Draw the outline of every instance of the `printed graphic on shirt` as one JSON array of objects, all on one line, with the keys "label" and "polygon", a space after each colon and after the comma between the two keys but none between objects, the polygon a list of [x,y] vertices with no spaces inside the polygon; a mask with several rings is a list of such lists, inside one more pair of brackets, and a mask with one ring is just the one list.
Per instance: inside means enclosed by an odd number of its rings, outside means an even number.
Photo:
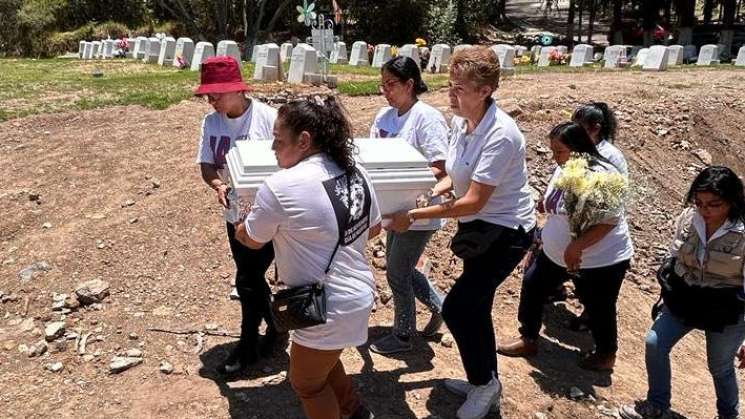
[{"label": "printed graphic on shirt", "polygon": [[[214,158],[214,164],[217,169],[223,169],[227,163],[226,156],[231,146],[231,138],[228,136],[220,136],[219,141],[217,137],[210,135],[209,140],[210,148],[213,154]],[[247,136],[243,135],[236,138],[236,142],[247,138]]]},{"label": "printed graphic on shirt", "polygon": [[370,191],[365,179],[356,168],[350,176],[343,174],[334,178],[324,181],[323,185],[328,195],[335,213],[340,235],[339,239],[342,246],[346,246],[357,240],[362,234],[368,230],[370,223],[370,212],[372,200]]},{"label": "printed graphic on shirt", "polygon": [[546,213],[551,214],[560,214],[561,210],[560,204],[562,200],[563,195],[563,191],[558,189],[554,189],[546,199],[545,204],[545,209]]}]

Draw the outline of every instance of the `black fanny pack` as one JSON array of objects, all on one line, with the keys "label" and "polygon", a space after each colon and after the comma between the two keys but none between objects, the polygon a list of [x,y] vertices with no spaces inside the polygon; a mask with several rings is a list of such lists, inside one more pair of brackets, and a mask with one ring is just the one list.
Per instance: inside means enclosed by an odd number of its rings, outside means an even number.
[{"label": "black fanny pack", "polygon": [[719,288],[703,287],[687,284],[682,276],[675,273],[676,258],[668,258],[662,265],[657,273],[657,279],[661,287],[661,296],[653,310],[653,318],[656,318],[663,305],[669,309],[671,313],[683,321],[686,326],[712,332],[722,332],[725,327],[735,324],[745,315],[745,303],[741,296],[740,289],[736,287]]}]

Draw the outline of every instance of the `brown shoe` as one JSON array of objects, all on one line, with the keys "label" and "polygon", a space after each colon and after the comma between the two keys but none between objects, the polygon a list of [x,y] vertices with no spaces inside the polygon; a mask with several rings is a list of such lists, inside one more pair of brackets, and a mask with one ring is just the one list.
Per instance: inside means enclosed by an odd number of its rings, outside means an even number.
[{"label": "brown shoe", "polygon": [[538,349],[537,340],[521,336],[514,340],[505,344],[499,344],[497,351],[499,354],[510,357],[527,357],[537,355]]},{"label": "brown shoe", "polygon": [[587,370],[598,371],[613,371],[616,359],[616,354],[600,354],[594,351],[588,354],[587,354],[580,359],[578,363],[579,367]]}]

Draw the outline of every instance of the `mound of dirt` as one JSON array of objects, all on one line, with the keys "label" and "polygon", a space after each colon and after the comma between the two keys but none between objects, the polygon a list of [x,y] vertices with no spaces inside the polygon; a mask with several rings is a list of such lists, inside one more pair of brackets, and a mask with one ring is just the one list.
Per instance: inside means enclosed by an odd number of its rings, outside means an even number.
[{"label": "mound of dirt", "polygon": [[[301,408],[286,379],[287,353],[263,361],[242,378],[226,383],[213,370],[231,347],[238,329],[239,305],[227,299],[234,271],[216,198],[202,183],[194,161],[202,115],[209,110],[207,103],[188,100],[164,111],[127,107],[30,117],[1,123],[0,147],[0,316],[0,409],[9,417],[89,416],[96,417],[217,417],[302,418]],[[576,105],[593,100],[606,101],[616,110],[621,123],[618,144],[628,158],[636,193],[628,214],[637,253],[619,300],[620,351],[613,375],[585,372],[575,365],[578,351],[592,345],[588,334],[569,332],[564,323],[580,308],[573,298],[549,308],[539,356],[530,360],[499,358],[504,392],[502,417],[578,418],[614,417],[618,405],[645,396],[644,337],[651,323],[649,311],[659,292],[653,274],[668,245],[672,221],[682,208],[682,199],[693,176],[706,164],[725,164],[745,174],[745,90],[744,71],[699,69],[657,73],[532,74],[506,80],[497,94],[499,102],[512,109],[529,142],[529,165],[536,196],[544,189],[552,167],[545,136],[553,125],[568,118]],[[381,418],[453,417],[461,400],[445,392],[439,380],[464,375],[457,351],[446,336],[416,343],[416,351],[390,359],[369,353],[365,347],[344,352],[344,363],[371,409]],[[714,391],[706,366],[704,336],[696,332],[683,339],[674,352],[673,407],[690,418],[714,417]],[[453,222],[427,246],[432,279],[446,292],[458,276],[462,265],[448,250]],[[521,272],[516,272],[499,289],[492,312],[497,335],[504,339],[516,333]],[[370,323],[370,340],[384,334],[394,318],[382,258],[382,240],[371,242],[370,250],[380,295]],[[359,136],[366,136],[373,116],[384,103],[383,97],[343,98]],[[79,285],[97,278],[109,285],[99,301],[81,307],[74,294]],[[448,112],[446,90],[424,95],[422,99]],[[135,360],[130,369],[114,374],[109,365],[115,355]],[[426,308],[421,307],[421,322],[427,322]],[[579,389],[584,396],[569,397]]]}]

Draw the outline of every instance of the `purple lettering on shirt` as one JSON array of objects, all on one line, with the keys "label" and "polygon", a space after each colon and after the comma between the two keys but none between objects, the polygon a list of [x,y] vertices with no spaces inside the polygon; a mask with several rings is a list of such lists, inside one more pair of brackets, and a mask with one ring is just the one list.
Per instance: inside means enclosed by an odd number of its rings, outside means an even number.
[{"label": "purple lettering on shirt", "polygon": [[558,189],[554,189],[551,193],[546,199],[545,204],[545,209],[546,213],[551,214],[559,214],[559,204],[563,196],[563,192]]},{"label": "purple lettering on shirt", "polygon": [[210,136],[210,147],[212,151],[214,158],[214,165],[219,169],[223,169],[226,163],[226,155],[229,150],[230,146],[230,136],[221,136],[219,142],[217,141],[217,137],[213,136]]}]

